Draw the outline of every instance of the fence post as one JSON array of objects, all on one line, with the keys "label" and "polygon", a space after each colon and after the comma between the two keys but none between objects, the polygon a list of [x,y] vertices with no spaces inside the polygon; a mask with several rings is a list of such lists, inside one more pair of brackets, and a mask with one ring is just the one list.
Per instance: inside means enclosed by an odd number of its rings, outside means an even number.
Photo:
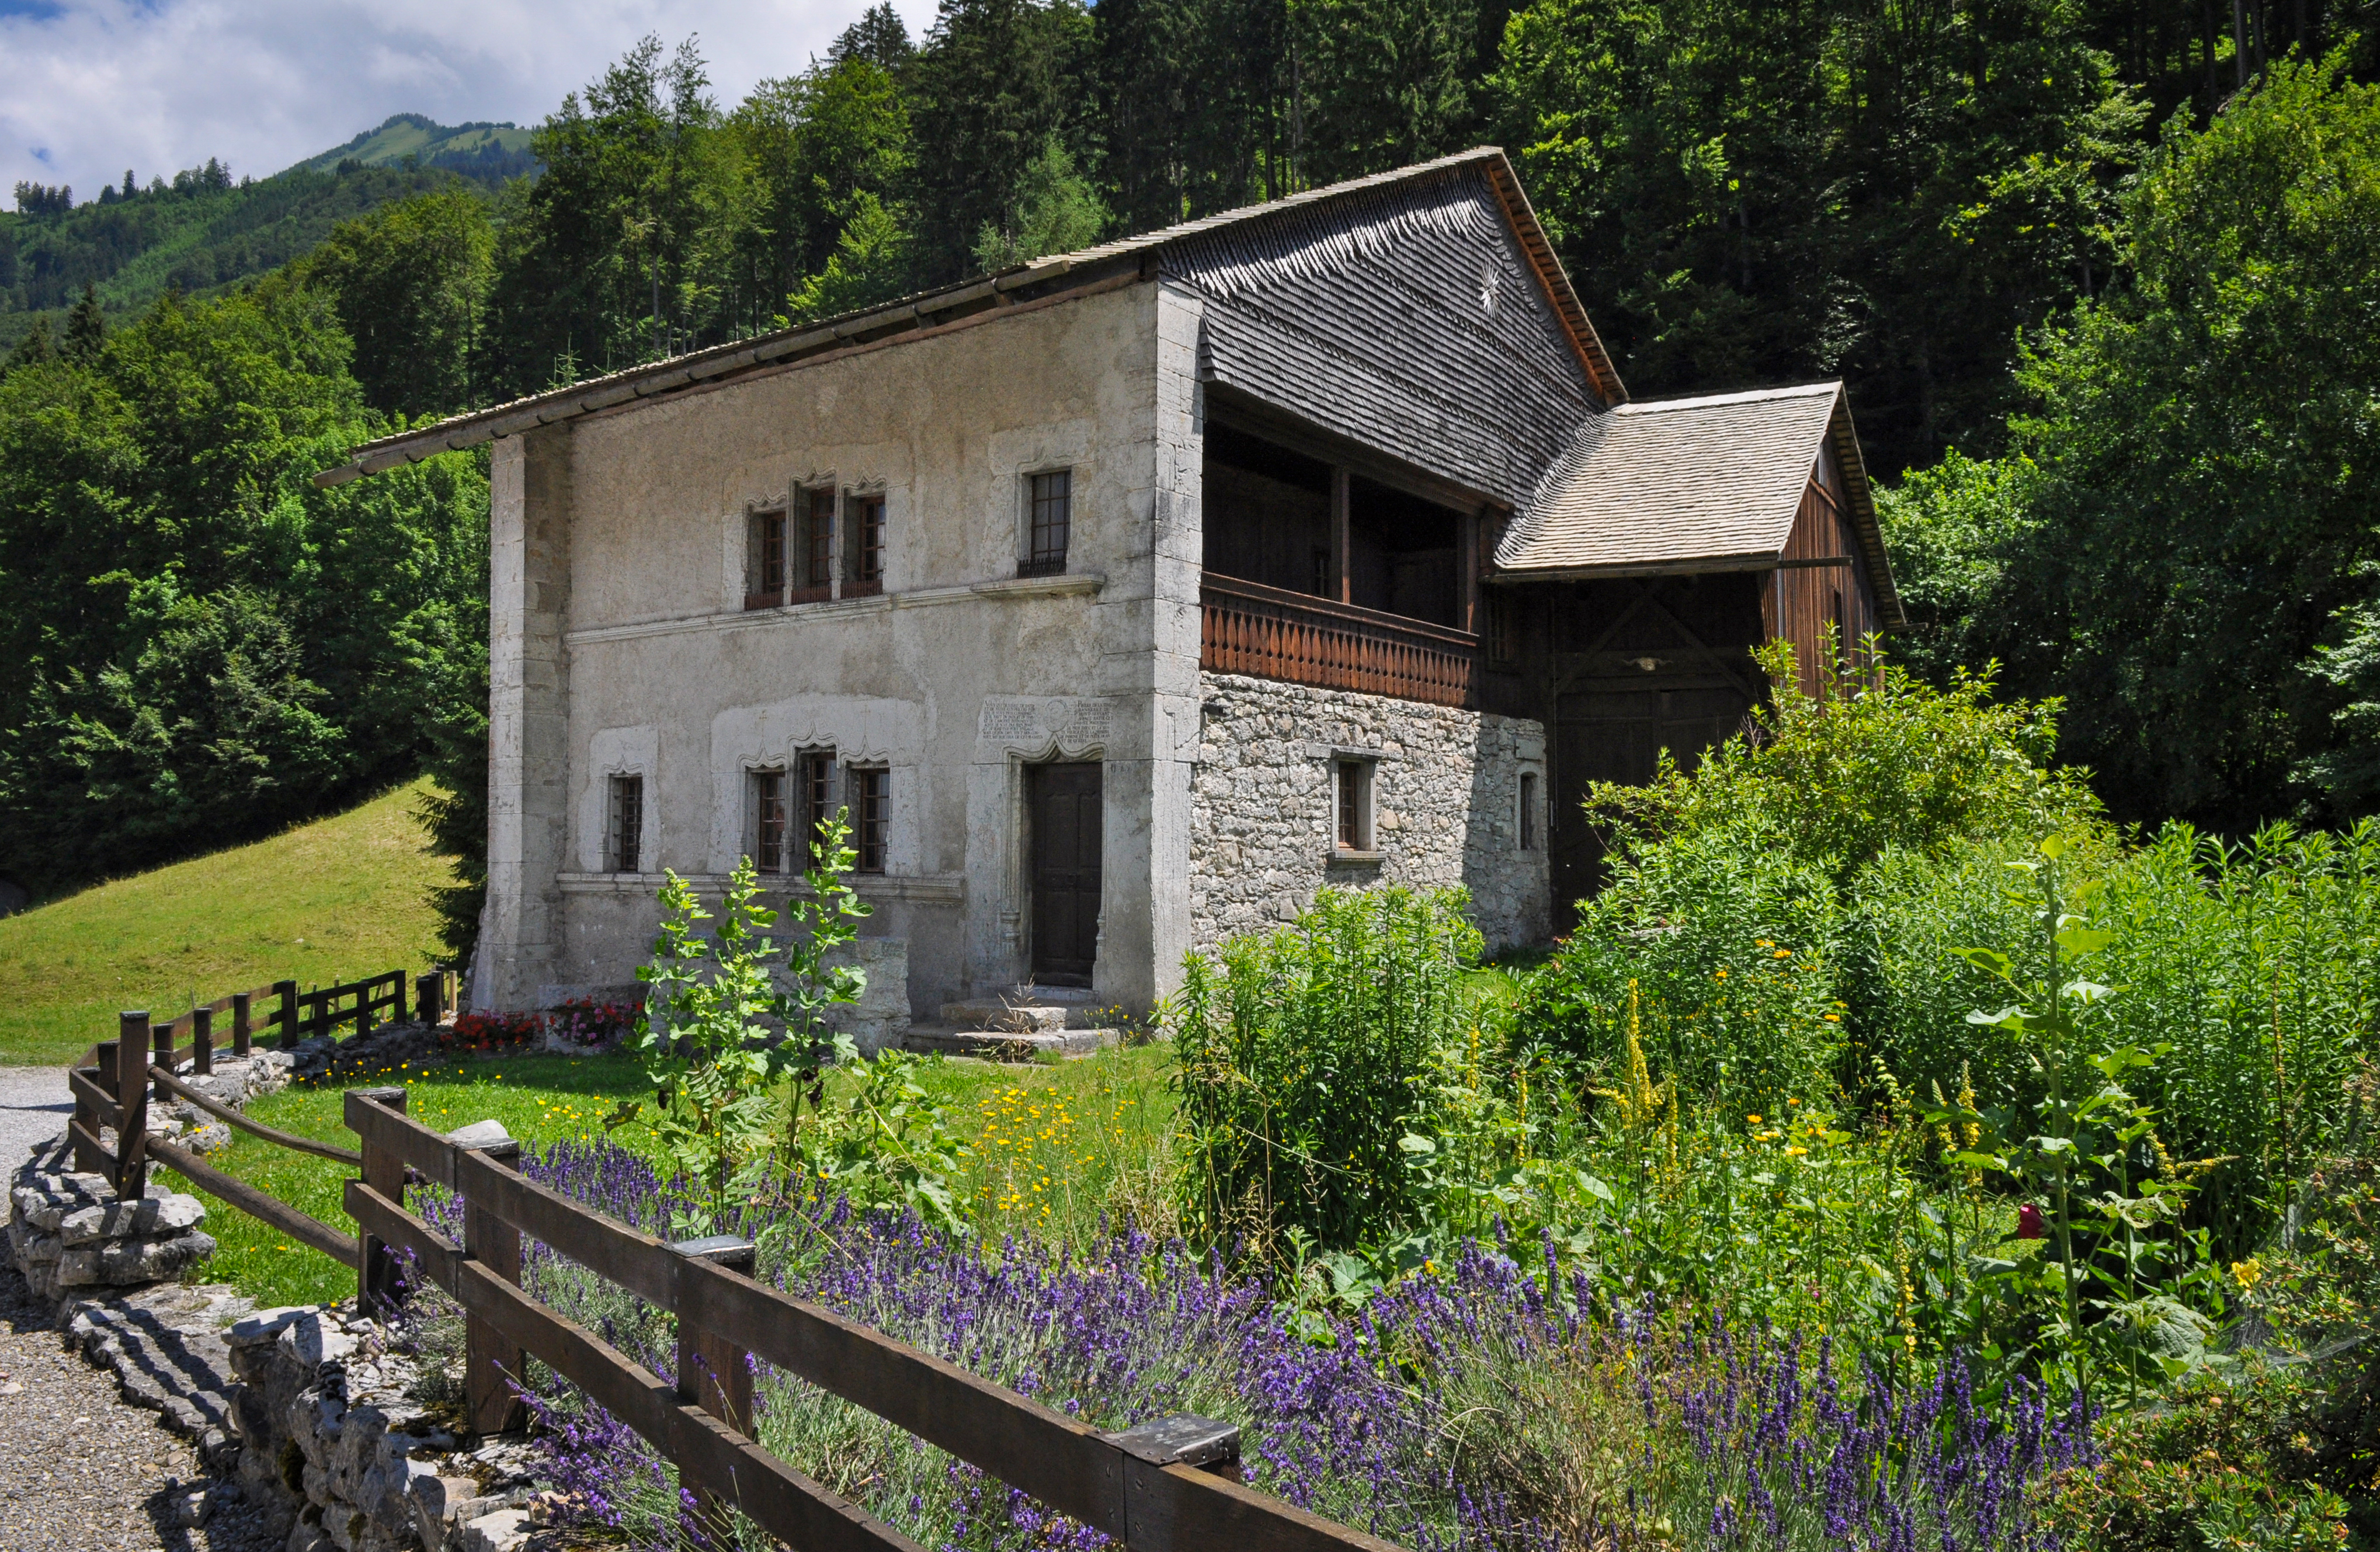
[{"label": "fence post", "polygon": [[437,973],[422,975],[416,983],[416,1015],[423,1024],[434,1026],[442,1022],[443,1013],[442,978]]},{"label": "fence post", "polygon": [[[525,1376],[526,1354],[522,1347],[475,1316],[466,1318],[466,1403],[472,1430],[483,1436],[512,1432],[525,1425],[525,1408],[513,1393],[510,1383]],[[522,1271],[519,1231],[466,1195],[465,1250],[492,1274],[517,1287]],[[516,1170],[520,1152],[518,1141],[504,1140],[472,1147],[495,1165]]]},{"label": "fence post", "polygon": [[120,1013],[115,1079],[121,1114],[117,1130],[117,1171],[115,1183],[119,1200],[138,1201],[145,1192],[145,1141],[151,1037],[150,1015],[143,1010]]},{"label": "fence post", "polygon": [[234,994],[231,1000],[233,1019],[232,1037],[232,1049],[234,1057],[245,1059],[250,1055],[252,1044],[252,1025],[251,993],[242,992]]},{"label": "fence post", "polygon": [[[79,1173],[103,1173],[105,1166],[93,1144],[101,1133],[103,1123],[78,1089],[75,1095],[76,1115],[93,1142],[86,1142],[79,1134],[74,1134],[75,1163]],[[116,1081],[118,1041],[109,1040],[95,1045],[95,1066],[92,1075],[98,1086],[104,1091],[113,1092]]]},{"label": "fence post", "polygon": [[[748,1351],[722,1329],[722,1324],[701,1306],[702,1278],[675,1277],[673,1302],[677,1318],[676,1395],[682,1403],[695,1404],[747,1437],[753,1436],[753,1379]],[[752,1241],[733,1235],[718,1235],[672,1243],[669,1248],[688,1261],[702,1261],[749,1277],[756,1267],[756,1246]],[[727,1522],[725,1509],[706,1487],[694,1488],[696,1520],[703,1534],[717,1542]]]},{"label": "fence post", "polygon": [[1125,1545],[1166,1551],[1178,1546],[1172,1522],[1173,1485],[1165,1475],[1166,1467],[1179,1465],[1194,1467],[1235,1482],[1241,1480],[1242,1440],[1237,1425],[1187,1414],[1179,1414],[1102,1436],[1123,1451]]},{"label": "fence post", "polygon": [[[152,1026],[153,1052],[152,1060],[154,1065],[169,1073],[176,1072],[175,1049],[173,1025],[170,1021],[163,1026]],[[172,1092],[161,1082],[154,1085],[154,1098],[161,1107],[173,1103]]]},{"label": "fence post", "polygon": [[292,979],[274,983],[273,990],[281,1004],[275,1019],[279,1025],[278,1046],[285,1051],[294,1049],[298,1043],[298,994],[296,982]]},{"label": "fence post", "polygon": [[394,982],[392,1010],[389,1023],[399,1024],[407,1022],[407,986],[408,981],[406,973],[400,968],[391,974]]},{"label": "fence post", "polygon": [[356,1037],[359,1040],[368,1036],[373,1027],[372,1012],[372,983],[369,981],[355,983],[356,1007],[354,1011]]},{"label": "fence post", "polygon": [[[365,1313],[379,1318],[385,1307],[400,1302],[403,1291],[400,1267],[386,1243],[358,1230],[358,1297]],[[403,1207],[406,1167],[401,1158],[364,1138],[361,1143],[360,1174],[364,1184],[397,1206]],[[358,1097],[404,1115],[407,1109],[408,1093],[403,1086],[355,1090]]]},{"label": "fence post", "polygon": [[212,1028],[212,1009],[197,1008],[192,1013],[193,1074],[212,1073],[213,1045]]}]

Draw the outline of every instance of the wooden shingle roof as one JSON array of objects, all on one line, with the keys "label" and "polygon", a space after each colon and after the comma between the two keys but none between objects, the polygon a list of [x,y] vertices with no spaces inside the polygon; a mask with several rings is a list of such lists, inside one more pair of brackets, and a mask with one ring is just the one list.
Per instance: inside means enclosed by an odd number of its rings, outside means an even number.
[{"label": "wooden shingle roof", "polygon": [[1504,152],[1497,147],[1480,147],[1434,161],[1332,185],[1062,255],[1049,256],[997,273],[812,323],[645,364],[414,429],[358,446],[347,462],[313,477],[322,487],[618,406],[730,381],[861,346],[892,344],[1025,302],[1096,285],[1152,279],[1164,269],[1167,250],[1234,226],[1306,221],[1325,207],[1360,201],[1382,189],[1474,167],[1486,176],[1539,287],[1561,322],[1569,346],[1606,406],[1625,400],[1625,388],[1581,306]]},{"label": "wooden shingle roof", "polygon": [[1842,384],[1825,383],[1629,403],[1591,418],[1508,527],[1494,554],[1497,574],[1521,580],[1764,569],[1779,564],[1822,448],[1832,447],[1848,499],[1848,514],[1887,624],[1901,621]]}]

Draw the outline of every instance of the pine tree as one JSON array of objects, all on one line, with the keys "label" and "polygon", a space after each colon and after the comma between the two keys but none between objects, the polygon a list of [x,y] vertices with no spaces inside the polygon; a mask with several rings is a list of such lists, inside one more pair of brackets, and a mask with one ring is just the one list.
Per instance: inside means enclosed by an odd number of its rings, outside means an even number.
[{"label": "pine tree", "polygon": [[10,370],[24,366],[40,364],[56,359],[58,353],[48,318],[44,315],[37,315],[31,328],[14,348],[7,358],[6,365]]},{"label": "pine tree", "polygon": [[85,364],[95,361],[104,346],[106,331],[103,310],[97,297],[94,284],[87,282],[83,294],[68,313],[61,353],[67,359]]}]

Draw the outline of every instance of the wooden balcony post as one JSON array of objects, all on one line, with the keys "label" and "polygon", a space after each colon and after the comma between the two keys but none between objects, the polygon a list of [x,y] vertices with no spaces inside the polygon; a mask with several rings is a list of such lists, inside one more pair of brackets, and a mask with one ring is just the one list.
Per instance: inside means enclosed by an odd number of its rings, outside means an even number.
[{"label": "wooden balcony post", "polygon": [[151,1036],[150,1014],[142,1010],[120,1013],[116,1070],[114,1077],[121,1115],[117,1130],[117,1158],[116,1188],[119,1200],[140,1200],[145,1190],[145,1142]]},{"label": "wooden balcony post", "polygon": [[251,993],[240,992],[232,996],[232,1049],[234,1057],[244,1059],[250,1055],[252,1048],[252,1024]]},{"label": "wooden balcony post", "polygon": [[1330,501],[1332,588],[1331,597],[1341,603],[1352,603],[1352,476],[1345,467],[1333,467],[1331,470]]},{"label": "wooden balcony post", "polygon": [[[374,1315],[400,1302],[404,1291],[400,1267],[386,1243],[360,1231],[358,1264],[359,1301],[367,1313]],[[362,1143],[360,1173],[364,1184],[396,1206],[404,1206],[405,1165],[400,1158],[365,1138]],[[403,1115],[407,1106],[407,1090],[398,1086],[352,1091],[358,1097]]]},{"label": "wooden balcony post", "polygon": [[212,1073],[213,1044],[212,1027],[212,1009],[202,1007],[194,1010],[192,1015],[193,1074]]},{"label": "wooden balcony post", "polygon": [[[525,1378],[526,1353],[521,1346],[477,1316],[469,1316],[466,1328],[466,1404],[472,1429],[482,1436],[516,1431],[525,1424],[525,1406],[512,1392],[511,1383]],[[522,1273],[519,1230],[466,1195],[465,1241],[467,1254],[501,1279],[518,1286]],[[521,1146],[517,1141],[506,1140],[473,1148],[492,1163],[516,1170]]]}]

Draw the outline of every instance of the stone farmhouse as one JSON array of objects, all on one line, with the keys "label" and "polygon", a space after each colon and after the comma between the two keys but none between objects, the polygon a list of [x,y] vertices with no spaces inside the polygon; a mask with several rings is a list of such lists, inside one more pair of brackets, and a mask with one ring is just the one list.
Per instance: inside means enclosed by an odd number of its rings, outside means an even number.
[{"label": "stone farmhouse", "polygon": [[1690,759],[1765,694],[1749,649],[1787,636],[1815,684],[1830,628],[1848,644],[1900,622],[1844,392],[1838,383],[1632,402],[1500,151],[1483,149],[1055,258],[821,323],[661,361],[368,444],[324,484],[492,440],[490,890],[470,999],[508,1010],[625,980],[647,954],[665,867],[714,892],[741,856],[794,890],[815,820],[847,808],[858,861],[872,1002],[893,1027],[1034,986],[1137,1012],[1174,986],[1186,952],[1289,916],[1324,885],[1467,885],[1491,946],[1546,941],[1593,880],[1597,851],[1574,799],[1591,779],[1643,780],[1664,746]]}]

